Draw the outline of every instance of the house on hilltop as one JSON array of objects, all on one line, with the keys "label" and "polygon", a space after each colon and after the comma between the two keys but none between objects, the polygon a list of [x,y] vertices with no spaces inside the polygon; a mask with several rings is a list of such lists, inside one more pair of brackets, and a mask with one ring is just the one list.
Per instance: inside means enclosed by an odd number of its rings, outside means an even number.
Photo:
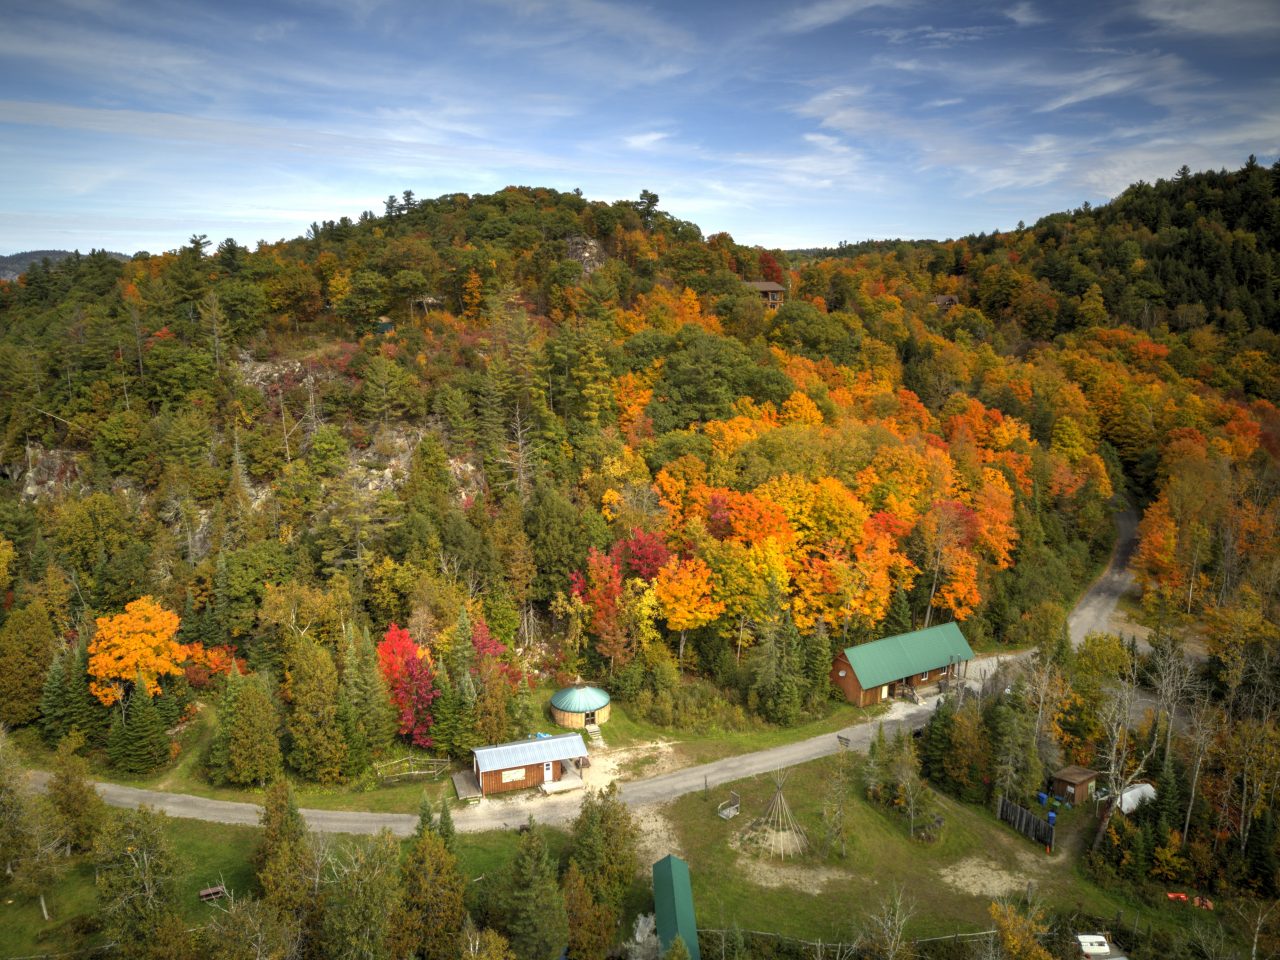
[{"label": "house on hilltop", "polygon": [[861,706],[868,706],[898,695],[901,687],[917,688],[958,676],[960,664],[973,658],[973,653],[956,623],[952,622],[847,648],[835,657],[830,673],[831,680],[842,690],[847,700]]},{"label": "house on hilltop", "polygon": [[748,281],[743,284],[759,294],[767,310],[777,310],[784,302],[785,288],[781,285],[772,281]]}]

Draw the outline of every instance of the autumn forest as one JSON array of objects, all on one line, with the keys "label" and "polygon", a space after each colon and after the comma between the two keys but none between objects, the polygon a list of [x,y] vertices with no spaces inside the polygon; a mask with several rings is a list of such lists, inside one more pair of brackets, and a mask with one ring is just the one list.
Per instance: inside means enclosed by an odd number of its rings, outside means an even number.
[{"label": "autumn forest", "polygon": [[[52,889],[56,858],[99,858],[99,902],[117,905],[131,879],[118,849],[160,841],[145,812],[113,820],[71,789],[86,778],[131,780],[183,762],[181,728],[209,708],[217,718],[194,766],[205,784],[270,799],[253,922],[289,949],[208,956],[559,956],[530,918],[555,900],[575,960],[605,956],[629,911],[628,876],[610,878],[600,831],[636,832],[614,795],[590,795],[563,863],[525,837],[503,881],[478,893],[456,878],[453,834],[428,812],[402,883],[387,838],[342,854],[346,881],[384,898],[378,947],[339,950],[370,917],[320,914],[294,884],[316,866],[284,783],[367,790],[381,761],[402,754],[470,763],[472,749],[548,729],[547,694],[580,678],[608,690],[630,721],[666,731],[769,736],[829,716],[841,699],[828,674],[844,648],[954,620],[979,654],[1034,652],[985,695],[944,702],[917,742],[879,743],[854,790],[897,815],[916,784],[979,809],[1007,796],[1031,805],[1050,772],[1069,763],[1094,768],[1113,789],[1149,781],[1157,800],[1089,827],[1080,854],[1092,884],[1131,891],[1185,889],[1259,906],[1280,897],[1280,175],[1251,160],[1238,170],[1177,174],[1010,232],[791,251],[744,246],[666,214],[653,193],[610,204],[548,189],[511,187],[491,195],[388,196],[383,211],[313,224],[304,237],[250,247],[196,235],[182,249],[122,261],[99,251],[37,266],[0,286],[0,716],[0,848],[21,897]],[[1126,612],[1142,636],[1094,634],[1073,645],[1067,615],[1122,539],[1139,590]],[[194,952],[190,932],[159,905],[102,910],[107,938]],[[38,810],[15,784],[26,761],[63,778]],[[1184,939],[1138,946],[1130,956],[1216,957]],[[1235,919],[1228,936],[1274,944],[1274,927]],[[1009,945],[1034,915],[997,922]],[[1117,688],[1150,701],[1116,715]],[[781,307],[763,300],[753,280],[781,286]],[[412,884],[427,870],[449,905]]]}]

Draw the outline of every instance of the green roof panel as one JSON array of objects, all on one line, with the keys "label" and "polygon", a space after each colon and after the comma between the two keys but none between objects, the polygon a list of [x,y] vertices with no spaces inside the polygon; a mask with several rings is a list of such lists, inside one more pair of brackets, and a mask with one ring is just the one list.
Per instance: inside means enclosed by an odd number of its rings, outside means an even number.
[{"label": "green roof panel", "polygon": [[956,623],[950,623],[882,639],[845,649],[845,654],[862,688],[869,689],[955,663],[972,659],[973,653]]},{"label": "green roof panel", "polygon": [[610,702],[609,694],[598,688],[590,686],[575,686],[561,689],[554,694],[551,699],[551,705],[558,710],[574,713],[585,713],[601,709]]},{"label": "green roof panel", "polygon": [[682,939],[692,960],[700,960],[700,952],[697,938],[697,928],[688,866],[686,862],[673,855],[668,855],[654,864],[652,868],[656,926],[662,954],[666,953],[678,935]]}]

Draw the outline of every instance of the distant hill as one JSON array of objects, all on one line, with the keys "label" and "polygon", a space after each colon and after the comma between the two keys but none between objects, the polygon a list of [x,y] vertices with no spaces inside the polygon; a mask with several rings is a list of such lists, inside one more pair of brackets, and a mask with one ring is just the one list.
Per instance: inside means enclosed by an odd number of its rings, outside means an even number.
[{"label": "distant hill", "polygon": [[[16,253],[10,255],[0,256],[0,280],[13,280],[26,271],[31,265],[47,259],[52,263],[56,263],[72,255],[74,251],[60,250],[35,250]],[[131,259],[129,255],[111,251],[106,251],[109,256],[122,261]]]}]

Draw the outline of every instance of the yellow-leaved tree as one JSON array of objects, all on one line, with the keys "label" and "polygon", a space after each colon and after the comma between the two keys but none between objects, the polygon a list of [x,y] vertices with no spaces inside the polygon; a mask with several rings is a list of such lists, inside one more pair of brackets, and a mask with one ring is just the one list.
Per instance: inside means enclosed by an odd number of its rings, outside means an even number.
[{"label": "yellow-leaved tree", "polygon": [[725,604],[712,598],[712,572],[705,562],[695,557],[683,560],[673,556],[658,572],[654,581],[653,590],[669,629],[679,632],[678,661],[683,661],[686,631],[711,623],[725,611]]},{"label": "yellow-leaved tree", "polygon": [[127,604],[123,613],[96,619],[96,633],[88,648],[88,672],[93,679],[90,684],[91,692],[106,706],[112,706],[124,698],[130,686],[140,678],[152,696],[160,692],[158,678],[163,675],[175,675],[182,672],[182,665],[192,654],[188,648],[174,639],[180,625],[180,618],[149,596],[144,596]]}]

